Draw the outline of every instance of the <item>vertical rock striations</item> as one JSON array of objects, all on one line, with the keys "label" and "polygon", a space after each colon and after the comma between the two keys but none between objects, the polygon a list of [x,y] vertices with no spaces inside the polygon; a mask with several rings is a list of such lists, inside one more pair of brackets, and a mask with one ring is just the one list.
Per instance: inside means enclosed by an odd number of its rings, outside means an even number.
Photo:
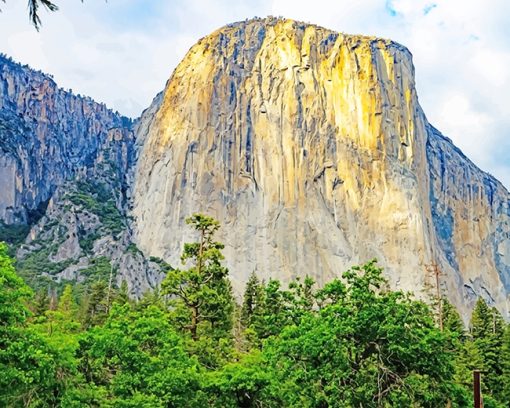
[{"label": "vertical rock striations", "polygon": [[17,247],[18,270],[33,287],[40,287],[69,280],[80,282],[99,279],[108,279],[111,272],[118,283],[126,279],[132,295],[139,295],[148,288],[156,285],[160,278],[159,265],[148,261],[132,242],[129,221],[126,215],[130,193],[130,181],[136,156],[136,146],[132,121],[87,98],[59,89],[51,77],[15,63],[0,54],[0,192],[0,240],[5,239],[13,243],[23,243]]},{"label": "vertical rock striations", "polygon": [[[73,178],[80,172],[86,172],[93,168],[100,159],[102,147],[114,140],[125,142],[124,151],[128,150],[134,139],[131,133],[131,120],[111,111],[103,104],[98,104],[89,98],[76,95],[58,88],[51,77],[13,62],[6,57],[0,55],[0,189],[3,193],[0,197],[0,219],[7,224],[28,223],[31,214],[48,201],[56,187]],[[125,157],[119,164],[125,166],[132,157]]]},{"label": "vertical rock striations", "polygon": [[138,124],[144,141],[135,173],[133,214],[136,220],[137,242],[142,251],[177,264],[182,243],[188,239],[184,218],[194,211],[203,211],[220,219],[227,258],[237,291],[253,270],[266,279],[272,276],[285,280],[310,273],[321,283],[333,277],[350,265],[378,257],[395,288],[418,292],[428,284],[424,265],[436,259],[446,273],[442,278],[451,299],[467,314],[475,295],[483,295],[507,314],[510,273],[509,227],[509,194],[501,185],[470,163],[456,148],[429,125],[417,101],[411,53],[403,47],[388,40],[340,34],[316,26],[272,18],[231,24],[200,40],[179,64],[162,94]]}]

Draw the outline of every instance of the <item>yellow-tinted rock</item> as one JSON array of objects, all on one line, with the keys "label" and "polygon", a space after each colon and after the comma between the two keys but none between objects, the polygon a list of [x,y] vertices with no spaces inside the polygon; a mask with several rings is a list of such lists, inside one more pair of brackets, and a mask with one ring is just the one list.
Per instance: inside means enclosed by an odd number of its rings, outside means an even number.
[{"label": "yellow-tinted rock", "polygon": [[[134,201],[138,246],[148,254],[161,257],[177,265],[183,243],[192,239],[183,219],[198,210],[218,218],[222,225],[220,238],[226,245],[225,255],[238,293],[252,270],[265,279],[272,277],[286,280],[309,273],[322,284],[352,265],[377,257],[394,287],[420,293],[427,280],[424,265],[436,258],[446,272],[443,278],[451,299],[466,312],[475,299],[462,286],[473,276],[483,280],[488,295],[506,313],[509,304],[505,293],[510,289],[509,244],[486,240],[499,227],[509,234],[508,193],[500,186],[501,201],[508,210],[497,223],[479,211],[489,211],[485,203],[473,213],[482,220],[473,235],[473,219],[456,220],[471,204],[451,196],[445,200],[431,175],[427,146],[433,155],[430,138],[438,141],[434,147],[441,151],[456,148],[431,131],[417,100],[411,54],[403,47],[391,41],[367,37],[343,35],[325,29],[288,20],[264,19],[232,24],[200,40],[177,67],[164,92],[140,121],[138,135],[142,146],[136,174]],[[459,256],[463,239],[491,249],[492,261],[452,263],[446,252]],[[454,212],[452,246],[448,250],[434,216],[442,202]],[[494,253],[502,244],[500,262],[508,270],[496,265]],[[505,290],[501,276],[506,272],[509,285]],[[471,285],[476,294],[483,289]]]}]

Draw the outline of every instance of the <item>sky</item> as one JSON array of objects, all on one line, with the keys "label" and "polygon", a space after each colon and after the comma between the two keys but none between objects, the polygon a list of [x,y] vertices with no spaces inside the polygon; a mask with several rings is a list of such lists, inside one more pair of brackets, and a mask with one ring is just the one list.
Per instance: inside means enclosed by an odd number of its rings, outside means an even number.
[{"label": "sky", "polygon": [[408,47],[413,54],[419,100],[430,122],[457,145],[477,165],[510,187],[510,0],[203,0],[84,0],[53,0],[61,9],[55,13],[41,13],[43,25],[39,33],[28,23],[27,0],[7,0],[6,4],[0,3],[0,51],[23,63],[52,75],[60,86],[91,97],[128,116],[137,117],[157,93],[163,89],[174,68],[193,44],[200,38],[228,23],[256,16],[280,16],[317,24],[340,32],[371,35],[392,39]]}]

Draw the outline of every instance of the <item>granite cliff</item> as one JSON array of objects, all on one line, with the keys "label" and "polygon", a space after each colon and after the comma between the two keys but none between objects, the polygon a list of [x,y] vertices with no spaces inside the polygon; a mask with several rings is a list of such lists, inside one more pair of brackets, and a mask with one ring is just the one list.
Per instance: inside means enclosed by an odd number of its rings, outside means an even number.
[{"label": "granite cliff", "polygon": [[147,261],[132,242],[129,221],[126,214],[129,197],[129,179],[136,156],[135,140],[132,120],[110,110],[103,104],[59,88],[50,76],[16,63],[4,56],[0,56],[0,192],[0,240],[6,240],[17,246],[18,269],[33,286],[43,286],[47,280],[61,282],[69,280],[82,282],[92,275],[108,275],[111,269],[119,282],[124,279],[128,281],[131,292],[135,295],[154,285],[158,278],[158,268]]},{"label": "granite cliff", "polygon": [[162,94],[139,122],[140,157],[136,165],[133,201],[137,245],[142,251],[178,264],[181,245],[190,238],[183,219],[198,210],[220,219],[227,262],[237,291],[253,270],[263,278],[275,277],[286,280],[309,273],[321,284],[353,264],[377,257],[395,288],[419,292],[433,281],[425,272],[425,265],[437,261],[443,273],[441,280],[442,289],[466,316],[478,296],[482,296],[508,318],[510,282],[510,194],[499,182],[473,165],[451,142],[431,126],[419,105],[414,83],[414,70],[410,51],[397,43],[377,38],[339,34],[326,29],[289,20],[267,18],[231,24],[200,40],[179,64]]},{"label": "granite cliff", "polygon": [[482,296],[509,319],[510,295],[510,194],[500,182],[478,168],[428,122],[416,95],[412,57],[407,48],[386,39],[340,34],[317,26],[267,17],[228,25],[200,40],[188,53],[150,107],[134,123],[90,99],[59,89],[51,78],[0,56],[0,236],[15,242],[19,268],[34,285],[45,279],[58,282],[82,281],[114,271],[117,282],[126,279],[134,296],[159,283],[163,262],[178,265],[182,244],[192,238],[183,220],[197,210],[220,219],[226,258],[237,294],[252,271],[264,279],[273,277],[285,280],[310,274],[321,284],[351,266],[377,257],[393,287],[425,295],[433,280],[424,267],[434,261],[441,267],[441,289],[467,317],[477,297]]}]

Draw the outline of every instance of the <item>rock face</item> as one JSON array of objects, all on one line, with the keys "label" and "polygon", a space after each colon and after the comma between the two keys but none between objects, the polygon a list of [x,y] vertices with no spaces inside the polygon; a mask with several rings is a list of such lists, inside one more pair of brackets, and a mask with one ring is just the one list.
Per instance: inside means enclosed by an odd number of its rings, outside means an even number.
[{"label": "rock face", "polygon": [[103,104],[99,104],[88,98],[78,96],[58,88],[52,78],[40,72],[36,72],[13,62],[4,56],[0,56],[0,188],[2,192],[0,199],[0,219],[10,224],[28,221],[29,213],[48,200],[56,187],[77,174],[93,167],[104,144],[113,139],[126,141],[126,150],[129,146],[131,120],[111,111]]},{"label": "rock face", "polygon": [[340,34],[316,26],[278,19],[258,19],[227,26],[196,43],[176,69],[164,90],[138,123],[140,154],[135,173],[133,212],[136,222],[136,242],[142,251],[177,265],[183,243],[191,238],[183,219],[198,210],[218,218],[222,225],[220,238],[226,245],[225,255],[238,293],[252,270],[263,278],[274,277],[285,280],[309,274],[322,284],[352,265],[377,257],[395,288],[419,292],[431,282],[424,265],[436,261],[443,272],[441,279],[443,290],[467,317],[476,297],[482,295],[508,318],[510,285],[510,195],[499,182],[473,165],[454,145],[429,124],[417,101],[411,53],[399,44],[381,39]]},{"label": "rock face", "polygon": [[377,257],[393,287],[425,296],[435,280],[426,273],[426,265],[434,261],[441,267],[441,288],[467,318],[477,296],[482,296],[510,319],[510,194],[499,182],[476,167],[450,141],[429,124],[417,101],[411,53],[401,45],[383,39],[339,34],[316,26],[268,17],[229,25],[197,42],[177,68],[165,89],[135,123],[91,100],[60,89],[49,76],[18,65],[0,54],[0,238],[17,242],[18,270],[35,286],[48,282],[85,281],[114,274],[117,284],[126,279],[134,297],[159,283],[166,262],[177,266],[183,243],[194,238],[183,220],[197,210],[218,218],[222,225],[220,238],[226,245],[225,256],[238,295],[252,270],[265,279],[273,277],[287,281],[298,276],[311,275],[321,284],[353,265]]},{"label": "rock face", "polygon": [[[80,282],[105,270],[114,271],[117,282],[126,279],[132,295],[139,295],[160,280],[159,267],[147,261],[141,252],[132,244],[130,226],[126,215],[129,197],[131,173],[136,157],[136,143],[131,119],[123,117],[90,99],[59,89],[51,77],[16,63],[0,54],[0,238],[26,242],[17,249],[18,269],[33,286],[43,285],[48,281],[76,280]],[[98,258],[102,263],[103,269],[96,266]]]}]

